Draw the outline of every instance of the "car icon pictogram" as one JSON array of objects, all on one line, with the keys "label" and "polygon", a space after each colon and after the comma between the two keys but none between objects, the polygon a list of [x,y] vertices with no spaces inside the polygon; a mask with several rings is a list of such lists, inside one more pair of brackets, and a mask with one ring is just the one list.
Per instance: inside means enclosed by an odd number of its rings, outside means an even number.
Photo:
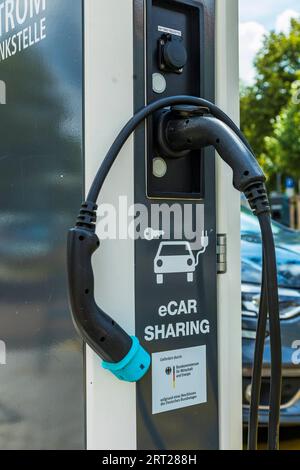
[{"label": "car icon pictogram", "polygon": [[156,275],[157,284],[163,284],[164,280],[164,275],[178,273],[187,273],[187,282],[193,282],[194,278],[194,274],[196,267],[196,259],[191,249],[190,243],[186,242],[161,242],[159,249],[154,261],[154,271]]}]

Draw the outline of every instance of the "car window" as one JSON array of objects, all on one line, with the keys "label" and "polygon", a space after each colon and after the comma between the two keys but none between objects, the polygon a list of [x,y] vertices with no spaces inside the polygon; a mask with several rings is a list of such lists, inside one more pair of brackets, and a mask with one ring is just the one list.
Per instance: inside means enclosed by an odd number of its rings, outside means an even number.
[{"label": "car window", "polygon": [[188,245],[184,244],[176,245],[171,244],[169,245],[163,245],[160,251],[160,256],[186,256],[190,254],[189,248]]}]

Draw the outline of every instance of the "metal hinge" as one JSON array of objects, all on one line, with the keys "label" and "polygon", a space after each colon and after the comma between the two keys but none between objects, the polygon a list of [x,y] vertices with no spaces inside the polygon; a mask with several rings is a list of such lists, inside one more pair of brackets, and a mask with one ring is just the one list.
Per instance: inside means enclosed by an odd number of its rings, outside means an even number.
[{"label": "metal hinge", "polygon": [[218,234],[217,237],[217,273],[220,274],[225,274],[227,271],[227,235],[223,234]]}]

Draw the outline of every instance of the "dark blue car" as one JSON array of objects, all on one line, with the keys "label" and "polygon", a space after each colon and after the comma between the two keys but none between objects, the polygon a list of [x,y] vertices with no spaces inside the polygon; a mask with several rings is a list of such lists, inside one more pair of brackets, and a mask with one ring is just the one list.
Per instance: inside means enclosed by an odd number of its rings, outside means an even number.
[{"label": "dark blue car", "polygon": [[[300,425],[300,233],[286,228],[277,223],[273,223],[273,231],[275,238],[278,268],[279,293],[283,349],[283,387],[281,413],[281,424],[286,426],[295,425]],[[244,421],[247,423],[251,396],[251,378],[255,343],[261,278],[262,254],[262,249],[260,231],[258,221],[247,208],[242,208],[242,292],[243,336],[243,391]],[[261,396],[260,423],[263,427],[268,421],[268,405],[270,381],[270,345],[269,334],[267,333],[264,358],[263,379]]]}]

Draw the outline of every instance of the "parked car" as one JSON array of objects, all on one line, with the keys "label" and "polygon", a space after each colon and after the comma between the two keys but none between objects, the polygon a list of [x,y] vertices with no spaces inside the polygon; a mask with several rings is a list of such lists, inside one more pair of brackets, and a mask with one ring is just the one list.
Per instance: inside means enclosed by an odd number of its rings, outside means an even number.
[{"label": "parked car", "polygon": [[[300,425],[300,365],[294,360],[296,348],[300,341],[300,233],[289,229],[275,222],[273,222],[273,231],[275,239],[278,269],[279,295],[282,332],[283,376],[283,385],[281,415],[281,425]],[[251,394],[251,381],[259,304],[262,267],[262,248],[260,230],[258,220],[247,208],[243,207],[241,221],[242,259],[242,311],[243,333],[243,412],[244,422],[248,422],[249,409]],[[267,331],[265,347],[261,401],[259,420],[261,426],[268,425],[268,408],[270,381],[270,341],[269,334]]]}]

